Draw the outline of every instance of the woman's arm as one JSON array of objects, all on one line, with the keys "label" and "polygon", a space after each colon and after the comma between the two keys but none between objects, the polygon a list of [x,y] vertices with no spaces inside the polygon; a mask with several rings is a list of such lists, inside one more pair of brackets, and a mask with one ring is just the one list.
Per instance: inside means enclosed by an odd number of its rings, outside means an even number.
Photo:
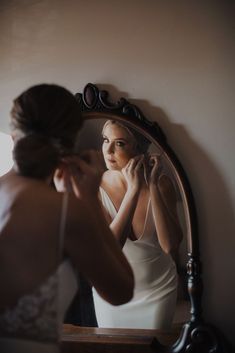
[{"label": "woman's arm", "polygon": [[90,152],[88,162],[76,157],[67,160],[71,184],[74,192],[69,194],[68,219],[66,229],[65,250],[74,264],[80,271],[96,289],[103,298],[114,305],[122,304],[130,300],[133,294],[134,281],[132,270],[123,253],[120,246],[114,238],[104,217],[97,195],[101,177],[101,173],[96,152]]},{"label": "woman's arm", "polygon": [[176,205],[177,205],[176,193],[175,192],[174,187],[169,177],[161,173],[160,163],[159,158],[153,156],[152,161],[154,164],[151,172],[149,186],[151,200],[154,220],[159,242],[164,252],[174,254],[178,249],[180,243],[182,239],[182,232],[178,218]]},{"label": "woman's arm", "polygon": [[123,253],[119,244],[114,237],[107,223],[104,218],[99,202],[96,197],[90,200],[90,204],[79,200],[75,200],[70,194],[69,206],[70,216],[70,221],[67,227],[66,247],[65,249],[70,258],[73,263],[90,283],[104,299],[114,305],[119,305],[129,301],[132,297],[133,293],[134,281],[132,270]]},{"label": "woman's arm", "polygon": [[127,165],[122,171],[122,172],[127,183],[127,189],[118,211],[117,214],[113,220],[111,220],[109,225],[115,237],[120,243],[123,248],[127,238],[131,231],[132,222],[138,199],[141,183],[141,174],[143,174],[143,169],[141,169],[143,160],[143,156],[138,156],[131,159]]}]

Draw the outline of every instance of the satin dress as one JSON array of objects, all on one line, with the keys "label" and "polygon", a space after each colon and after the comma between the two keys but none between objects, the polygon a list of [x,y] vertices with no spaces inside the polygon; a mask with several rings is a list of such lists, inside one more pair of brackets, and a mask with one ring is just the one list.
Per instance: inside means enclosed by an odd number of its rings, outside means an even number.
[{"label": "satin dress", "polygon": [[[131,301],[123,305],[118,306],[114,306],[108,303],[101,298],[93,287],[93,294],[96,316],[99,327],[108,328],[129,328],[152,329],[170,329],[175,310],[177,294],[177,273],[175,264],[170,255],[165,253],[160,246],[156,232],[152,211],[151,202],[149,201],[147,209],[143,232],[137,240],[133,241],[127,238],[123,251],[127,258],[133,270],[135,279],[135,284],[134,295]],[[100,194],[102,203],[113,220],[117,213],[113,203],[104,189],[100,188]]]}]

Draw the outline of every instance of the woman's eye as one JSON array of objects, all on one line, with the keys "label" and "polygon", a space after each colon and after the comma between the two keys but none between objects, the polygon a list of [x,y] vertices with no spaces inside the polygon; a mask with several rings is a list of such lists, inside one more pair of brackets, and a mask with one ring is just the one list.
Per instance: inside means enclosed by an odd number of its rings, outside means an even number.
[{"label": "woman's eye", "polygon": [[108,143],[108,139],[104,137],[103,136],[103,141],[104,143]]},{"label": "woman's eye", "polygon": [[125,145],[125,143],[121,141],[117,141],[116,144],[118,147],[124,147]]}]

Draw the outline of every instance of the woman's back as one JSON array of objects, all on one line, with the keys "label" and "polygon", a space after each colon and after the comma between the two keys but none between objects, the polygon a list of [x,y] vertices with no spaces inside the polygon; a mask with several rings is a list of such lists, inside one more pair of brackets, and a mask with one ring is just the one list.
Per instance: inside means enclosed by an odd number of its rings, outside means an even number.
[{"label": "woman's back", "polygon": [[11,349],[33,350],[38,349],[44,350],[46,343],[48,351],[57,352],[57,343],[60,337],[61,327],[65,313],[77,289],[76,277],[70,262],[65,260],[59,265],[62,258],[60,248],[64,246],[62,237],[64,232],[62,219],[66,216],[66,194],[58,194],[52,189],[38,181],[31,180],[17,176],[12,172],[0,179],[0,196],[4,201],[0,210],[1,228],[0,240],[1,244],[0,251],[0,280],[2,284],[0,290],[1,301],[0,306],[0,324],[1,346],[4,351]]},{"label": "woman's back", "polygon": [[57,268],[59,261],[59,238],[60,216],[62,204],[62,196],[51,188],[42,182],[21,177],[11,172],[0,179],[0,197],[2,201],[0,211],[1,228],[0,231],[0,280],[4,286],[1,285],[0,292],[1,301],[0,308],[10,307],[16,303],[18,298],[34,289]]}]

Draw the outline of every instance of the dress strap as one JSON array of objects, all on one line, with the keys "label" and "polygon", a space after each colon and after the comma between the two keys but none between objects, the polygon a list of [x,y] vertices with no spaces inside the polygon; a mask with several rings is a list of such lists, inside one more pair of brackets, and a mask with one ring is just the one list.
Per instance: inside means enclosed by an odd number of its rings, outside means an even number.
[{"label": "dress strap", "polygon": [[59,260],[62,260],[63,256],[64,242],[65,233],[66,223],[67,214],[68,202],[68,194],[69,193],[65,192],[62,197],[61,217],[60,219],[59,238]]},{"label": "dress strap", "polygon": [[103,205],[105,209],[108,213],[110,215],[111,219],[114,219],[118,212],[113,203],[111,199],[105,190],[101,187],[100,186],[99,191],[102,204]]}]

